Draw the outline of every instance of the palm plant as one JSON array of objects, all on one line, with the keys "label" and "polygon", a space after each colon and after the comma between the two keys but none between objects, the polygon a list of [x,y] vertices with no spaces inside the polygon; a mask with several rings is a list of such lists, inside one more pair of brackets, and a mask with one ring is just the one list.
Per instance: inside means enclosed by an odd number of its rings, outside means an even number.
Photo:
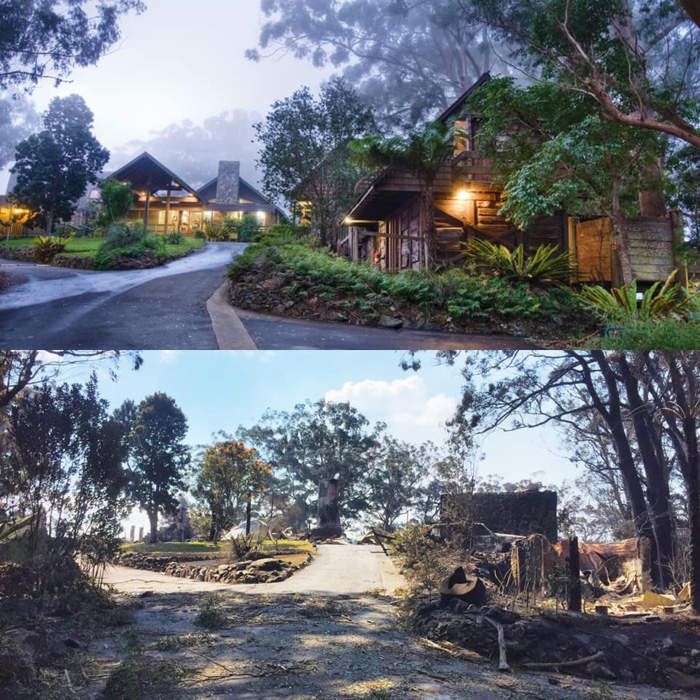
[{"label": "palm plant", "polygon": [[480,239],[475,239],[468,245],[466,255],[478,265],[489,267],[496,275],[508,280],[544,284],[555,284],[560,285],[569,283],[572,272],[572,265],[569,252],[559,253],[559,248],[556,244],[539,246],[532,256],[526,257],[523,245],[519,245],[512,251],[503,245],[499,245]]},{"label": "palm plant", "polygon": [[437,122],[429,125],[422,131],[411,133],[405,138],[374,135],[350,142],[349,146],[352,161],[358,166],[373,169],[393,168],[406,171],[414,175],[418,180],[421,192],[421,208],[426,226],[427,252],[427,260],[428,268],[434,266],[437,255],[437,245],[435,225],[434,185],[437,174],[447,159],[454,154],[455,136],[455,126]]},{"label": "palm plant", "polygon": [[693,298],[693,293],[680,284],[674,282],[677,271],[673,270],[664,283],[657,282],[647,289],[642,296],[641,300],[637,300],[637,281],[633,280],[629,287],[614,288],[609,291],[601,286],[582,287],[580,295],[583,299],[595,306],[608,316],[613,318],[630,317],[652,318],[685,311]]}]

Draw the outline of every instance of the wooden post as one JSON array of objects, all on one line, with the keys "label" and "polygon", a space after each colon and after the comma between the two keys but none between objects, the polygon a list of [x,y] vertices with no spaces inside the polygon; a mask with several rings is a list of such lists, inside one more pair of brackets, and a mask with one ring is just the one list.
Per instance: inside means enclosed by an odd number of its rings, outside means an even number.
[{"label": "wooden post", "polygon": [[678,271],[676,281],[681,281],[681,276],[684,271],[686,287],[688,285],[688,270],[687,265],[684,261],[681,252],[681,247],[685,240],[683,215],[681,211],[674,210],[669,212],[672,234],[673,256],[673,265]]},{"label": "wooden post", "polygon": [[167,191],[166,206],[164,228],[164,235],[168,236],[170,214],[171,212],[171,186],[169,183]]},{"label": "wooden post", "polygon": [[569,583],[568,610],[572,612],[581,612],[581,596],[580,573],[580,565],[578,541],[578,537],[569,537],[569,560],[568,564],[569,572]]},{"label": "wooden post", "polygon": [[247,499],[246,518],[246,536],[249,536],[251,531],[251,510],[252,492],[249,491]]},{"label": "wooden post", "polygon": [[144,213],[143,231],[144,235],[147,233],[149,213],[150,209],[151,183],[150,176],[147,182],[146,199]]}]

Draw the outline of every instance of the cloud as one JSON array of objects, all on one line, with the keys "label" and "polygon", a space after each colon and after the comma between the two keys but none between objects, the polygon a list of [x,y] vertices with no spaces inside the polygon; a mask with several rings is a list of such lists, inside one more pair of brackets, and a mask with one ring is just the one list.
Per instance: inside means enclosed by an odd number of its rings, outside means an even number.
[{"label": "cloud", "polygon": [[457,405],[456,399],[443,393],[430,396],[424,380],[419,375],[391,381],[369,379],[356,382],[345,382],[340,389],[329,390],[325,396],[325,400],[333,402],[348,402],[372,420],[381,420],[387,423],[390,432],[397,437],[412,442],[419,442],[430,439],[440,441],[443,436],[445,421],[452,417]]},{"label": "cloud", "polygon": [[177,351],[171,350],[161,350],[159,357],[160,362],[166,364],[175,364],[178,358]]}]

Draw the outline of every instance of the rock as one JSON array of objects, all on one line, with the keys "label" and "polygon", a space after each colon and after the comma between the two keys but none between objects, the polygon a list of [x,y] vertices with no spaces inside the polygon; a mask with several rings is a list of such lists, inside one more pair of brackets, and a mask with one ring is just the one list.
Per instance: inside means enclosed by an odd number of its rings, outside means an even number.
[{"label": "rock", "polygon": [[386,328],[397,329],[402,327],[403,323],[403,319],[382,315],[379,321],[379,326]]},{"label": "rock", "polygon": [[273,314],[278,315],[283,315],[287,309],[287,308],[285,304],[279,304],[272,309]]},{"label": "rock", "polygon": [[284,562],[273,558],[267,558],[251,562],[248,568],[249,570],[258,571],[280,571],[284,566]]},{"label": "rock", "polygon": [[343,323],[348,321],[347,316],[340,312],[336,311],[331,311],[327,316],[328,321],[337,322],[341,322]]}]

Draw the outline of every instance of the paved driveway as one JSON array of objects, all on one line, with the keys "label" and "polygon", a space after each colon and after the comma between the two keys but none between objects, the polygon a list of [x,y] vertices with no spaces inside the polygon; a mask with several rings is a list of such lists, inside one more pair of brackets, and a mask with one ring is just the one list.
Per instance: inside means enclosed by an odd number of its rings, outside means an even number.
[{"label": "paved driveway", "polygon": [[204,250],[159,268],[119,272],[103,272],[67,270],[42,266],[0,261],[0,271],[12,284],[0,294],[0,348],[20,349],[217,349],[217,343],[205,303],[224,282],[227,263],[245,247],[241,244],[209,243]]}]

